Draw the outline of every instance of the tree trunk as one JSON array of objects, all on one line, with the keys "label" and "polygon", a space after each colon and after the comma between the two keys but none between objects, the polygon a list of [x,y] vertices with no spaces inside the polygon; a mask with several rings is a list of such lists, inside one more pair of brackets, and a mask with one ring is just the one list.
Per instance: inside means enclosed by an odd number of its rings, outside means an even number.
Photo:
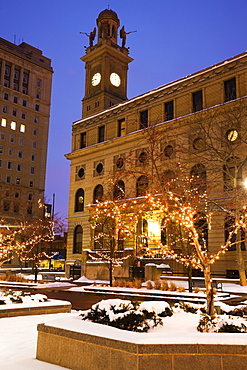
[{"label": "tree trunk", "polygon": [[188,284],[189,292],[192,292],[193,288],[192,281],[192,266],[190,263],[187,269],[188,280]]},{"label": "tree trunk", "polygon": [[111,260],[110,259],[109,266],[109,282],[111,287],[112,287],[113,277],[113,265]]},{"label": "tree trunk", "polygon": [[210,265],[206,267],[203,272],[204,272],[205,285],[206,289],[206,310],[207,314],[213,318],[215,317],[214,300],[214,295],[211,277]]}]

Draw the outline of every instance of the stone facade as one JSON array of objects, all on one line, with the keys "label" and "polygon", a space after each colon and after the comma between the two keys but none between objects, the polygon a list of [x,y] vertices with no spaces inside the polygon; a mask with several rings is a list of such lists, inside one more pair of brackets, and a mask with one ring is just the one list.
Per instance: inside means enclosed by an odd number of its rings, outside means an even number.
[{"label": "stone facade", "polygon": [[[121,84],[110,91],[112,102],[115,94],[117,98],[114,105],[108,101],[108,105],[97,104],[97,96],[104,96],[106,101],[106,90],[110,82],[111,71],[116,70],[119,77],[125,81],[128,76],[121,71],[122,62],[118,58],[119,53],[124,54],[126,68],[129,61],[125,50],[108,39],[99,39],[97,44],[86,49],[86,54],[82,59],[86,64],[86,93],[83,102],[83,117],[72,124],[72,151],[65,156],[71,161],[70,181],[68,246],[67,259],[67,275],[69,275],[69,267],[75,260],[82,261],[81,249],[94,249],[94,236],[90,226],[87,205],[94,202],[95,194],[98,190],[103,191],[107,188],[107,179],[114,174],[116,179],[121,160],[126,165],[128,159],[132,158],[132,164],[146,150],[147,142],[143,128],[154,126],[165,137],[160,147],[164,154],[159,163],[166,170],[170,172],[178,162],[186,164],[189,174],[198,164],[207,170],[207,185],[211,193],[212,203],[216,202],[216,215],[211,221],[211,227],[208,234],[209,244],[213,253],[225,242],[225,215],[222,211],[224,203],[222,199],[231,197],[231,193],[227,192],[225,188],[227,180],[222,173],[222,168],[211,166],[214,161],[212,156],[210,166],[207,162],[208,153],[205,146],[205,135],[211,131],[220,136],[221,146],[238,143],[237,154],[242,160],[246,154],[245,144],[239,145],[239,136],[246,130],[247,56],[246,52],[180,79],[164,85],[127,101],[122,93],[122,102],[119,101],[118,89]],[[215,275],[233,275],[237,269],[235,251],[229,251],[213,268]],[[95,87],[91,79],[97,69],[90,70],[91,57],[97,52],[109,56],[109,64],[99,61],[98,67],[101,75],[101,79]],[[131,180],[119,179],[125,182],[125,197],[135,197],[137,184],[134,175]],[[233,111],[242,113],[242,124],[232,123],[225,118],[226,111],[230,115]],[[137,248],[133,239],[125,244],[124,248]],[[244,164],[241,169],[241,180],[246,177],[247,169]],[[85,110],[85,104],[98,107],[95,111]],[[151,229],[151,220],[148,225]],[[165,152],[170,148],[171,152]],[[112,59],[114,53],[116,58]]]}]

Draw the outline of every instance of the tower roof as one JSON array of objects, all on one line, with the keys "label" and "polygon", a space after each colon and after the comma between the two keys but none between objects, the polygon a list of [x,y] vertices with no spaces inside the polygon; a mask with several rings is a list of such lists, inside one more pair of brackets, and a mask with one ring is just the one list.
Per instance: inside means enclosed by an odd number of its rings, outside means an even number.
[{"label": "tower roof", "polygon": [[119,19],[117,13],[110,9],[106,9],[102,11],[101,11],[98,16],[97,21],[97,23],[100,19],[105,18],[114,18],[118,23],[119,21]]}]

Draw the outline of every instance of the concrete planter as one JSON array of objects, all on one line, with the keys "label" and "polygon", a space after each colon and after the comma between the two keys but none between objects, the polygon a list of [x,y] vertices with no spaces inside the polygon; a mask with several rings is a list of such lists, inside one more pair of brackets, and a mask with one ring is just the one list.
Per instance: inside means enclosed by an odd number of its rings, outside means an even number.
[{"label": "concrete planter", "polygon": [[50,301],[40,303],[39,305],[27,306],[22,305],[24,304],[15,304],[7,306],[4,305],[0,306],[0,318],[9,317],[21,316],[34,315],[50,314],[61,313],[67,313],[71,312],[71,304],[70,302],[55,300],[48,300]]},{"label": "concrete planter", "polygon": [[200,370],[204,369],[225,370],[242,370],[246,369],[247,359],[247,346],[243,345],[189,344],[142,344],[130,343],[125,341],[115,340],[104,337],[64,329],[43,324],[39,324],[38,328],[37,359],[43,361],[65,367],[74,370],[148,370],[152,369],[159,370]]}]

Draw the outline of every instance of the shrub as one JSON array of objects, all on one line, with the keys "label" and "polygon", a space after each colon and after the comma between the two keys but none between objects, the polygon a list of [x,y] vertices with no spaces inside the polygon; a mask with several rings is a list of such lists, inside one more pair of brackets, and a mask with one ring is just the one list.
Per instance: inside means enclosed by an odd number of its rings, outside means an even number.
[{"label": "shrub", "polygon": [[153,285],[151,281],[149,279],[146,284],[146,288],[150,290],[153,289]]},{"label": "shrub", "polygon": [[196,329],[200,332],[218,332],[239,333],[245,333],[247,332],[247,328],[245,324],[241,321],[238,322],[233,320],[230,316],[228,317],[216,317],[212,319],[209,315],[205,314],[202,314],[199,323]]},{"label": "shrub", "polygon": [[178,286],[177,289],[178,292],[185,292],[185,288],[182,286]]},{"label": "shrub", "polygon": [[161,282],[158,280],[157,279],[154,283],[154,289],[156,290],[160,290],[161,288]]},{"label": "shrub", "polygon": [[141,289],[142,287],[142,281],[139,279],[135,279],[134,282],[134,287],[138,289]]},{"label": "shrub", "polygon": [[153,302],[146,302],[140,303],[116,299],[114,300],[110,300],[102,301],[92,307],[90,311],[81,315],[84,320],[89,320],[98,323],[111,326],[125,330],[139,332],[146,332],[150,329],[163,324],[161,317],[171,316],[172,312],[169,305],[165,302],[159,302],[159,308],[157,313],[153,306]]},{"label": "shrub", "polygon": [[126,288],[133,288],[133,284],[134,285],[132,281],[126,281],[125,284]]},{"label": "shrub", "polygon": [[165,291],[169,290],[169,284],[167,280],[162,280],[161,284],[161,288],[164,292]]},{"label": "shrub", "polygon": [[169,290],[172,291],[176,291],[177,289],[177,287],[175,283],[174,282],[170,282]]}]

